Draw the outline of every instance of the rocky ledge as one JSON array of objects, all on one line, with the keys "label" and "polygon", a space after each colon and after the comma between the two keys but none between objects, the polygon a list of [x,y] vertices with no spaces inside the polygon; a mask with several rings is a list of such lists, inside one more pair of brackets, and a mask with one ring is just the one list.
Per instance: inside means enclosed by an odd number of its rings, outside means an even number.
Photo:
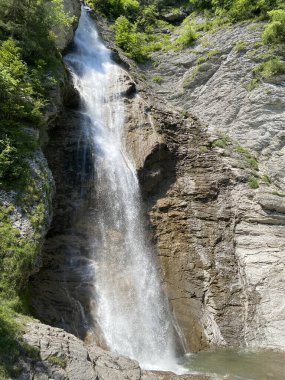
[{"label": "rocky ledge", "polygon": [[15,380],[211,380],[213,377],[196,375],[178,375],[168,372],[145,371],[141,369],[136,361],[130,359],[104,350],[94,345],[87,345],[77,338],[61,329],[52,327],[36,322],[31,322],[27,324],[24,338],[27,344],[33,347],[33,357],[22,357],[21,360],[24,370]]}]

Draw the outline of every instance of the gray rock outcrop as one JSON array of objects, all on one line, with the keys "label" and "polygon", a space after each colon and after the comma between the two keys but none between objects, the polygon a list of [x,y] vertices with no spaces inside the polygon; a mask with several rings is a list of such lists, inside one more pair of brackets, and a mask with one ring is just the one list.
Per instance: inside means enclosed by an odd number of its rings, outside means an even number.
[{"label": "gray rock outcrop", "polygon": [[128,358],[103,350],[97,346],[84,344],[81,340],[61,329],[45,325],[35,321],[27,324],[24,339],[27,344],[33,348],[33,356],[20,357],[20,361],[24,369],[20,375],[14,380],[122,380],[211,380],[210,376],[188,375],[179,376],[172,373],[159,373],[152,371],[142,371],[137,362]]},{"label": "gray rock outcrop", "polygon": [[74,32],[77,26],[80,14],[80,0],[63,0],[64,9],[65,13],[71,17],[73,17],[73,22],[68,27],[62,28],[59,30],[55,30],[56,36],[57,36],[56,40],[56,44],[57,48],[61,51],[64,51],[69,45],[72,41]]}]

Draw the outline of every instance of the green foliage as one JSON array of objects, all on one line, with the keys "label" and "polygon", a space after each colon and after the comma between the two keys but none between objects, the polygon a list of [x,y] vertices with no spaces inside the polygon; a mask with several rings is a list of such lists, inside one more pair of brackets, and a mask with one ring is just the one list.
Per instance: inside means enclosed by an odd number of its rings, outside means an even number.
[{"label": "green foliage", "polygon": [[235,44],[234,49],[236,52],[240,52],[246,50],[246,46],[247,46],[245,41],[239,41]]},{"label": "green foliage", "polygon": [[199,58],[197,61],[198,64],[201,64],[206,62],[212,58],[217,57],[215,56],[220,55],[220,51],[218,50],[210,50],[207,54],[200,57]]},{"label": "green foliage", "polygon": [[0,140],[0,178],[17,178],[19,175],[18,169],[16,165],[15,164],[16,159],[17,161],[16,151],[15,147],[11,146],[11,144],[10,140],[6,137],[4,140]]},{"label": "green foliage", "polygon": [[24,133],[23,127],[39,127],[43,124],[42,111],[47,102],[47,92],[54,87],[63,70],[59,55],[55,48],[55,31],[61,31],[72,23],[74,18],[64,13],[63,0],[24,0],[20,2],[13,0],[1,0],[0,7],[0,184],[15,186],[12,181],[26,180],[27,160],[36,147],[34,133]]},{"label": "green foliage", "polygon": [[[0,185],[2,189],[11,190],[15,193],[14,202],[22,206],[17,210],[10,204],[0,204],[0,379],[18,377],[21,370],[15,363],[21,354],[36,355],[22,340],[22,323],[20,314],[26,311],[23,295],[27,279],[35,268],[40,238],[45,218],[45,206],[41,198],[46,190],[40,189],[29,164],[29,159],[33,157],[38,145],[38,138],[35,129],[43,124],[42,109],[46,105],[48,91],[54,87],[63,70],[60,57],[55,46],[58,31],[62,31],[73,22],[73,18],[65,14],[62,0],[0,0]],[[18,211],[26,218],[31,227],[25,236],[16,226]]]},{"label": "green foliage", "polygon": [[253,78],[248,85],[247,88],[248,91],[252,91],[256,88],[257,88],[261,81],[261,79],[259,78]]},{"label": "green foliage", "polygon": [[226,137],[222,138],[221,138],[214,141],[212,145],[213,147],[224,148],[228,146],[230,142],[229,141]]},{"label": "green foliage", "polygon": [[257,17],[261,19],[267,18],[267,12],[273,9],[278,7],[282,4],[282,0],[230,0],[225,8],[229,13],[230,18],[234,21],[238,21]]},{"label": "green foliage", "polygon": [[284,61],[279,58],[271,58],[269,57],[268,59],[261,63],[256,66],[255,67],[252,72],[253,74],[253,78],[249,84],[247,88],[250,92],[251,91],[257,87],[262,81],[262,80],[273,77],[279,75],[285,74],[285,61]]},{"label": "green foliage", "polygon": [[8,37],[12,35],[14,40],[17,42],[22,52],[22,57],[26,63],[36,66],[36,62],[40,59],[42,59],[50,64],[56,60],[57,54],[54,45],[57,31],[63,31],[66,26],[73,22],[73,18],[63,12],[63,0],[21,0],[21,3],[17,0],[1,0],[0,7],[0,39],[4,40]]},{"label": "green foliage", "polygon": [[[251,19],[268,19],[270,16],[272,21],[264,33],[264,39],[270,43],[283,41],[283,10],[285,7],[282,0],[184,0],[174,2],[169,0],[89,0],[89,4],[93,5],[95,9],[103,14],[111,20],[116,20],[116,40],[120,47],[131,57],[141,63],[149,57],[150,53],[156,50],[174,48],[182,49],[192,46],[199,36],[199,31],[213,31],[230,23]],[[154,33],[154,27],[166,27],[171,29],[175,26],[167,24],[163,26],[161,24],[166,22],[160,19],[163,12],[179,12],[181,5],[185,7],[190,5],[192,12],[183,22],[182,26],[178,28],[179,35],[171,45],[169,36],[158,35]],[[202,22],[198,22],[193,19],[194,12],[200,12],[203,11],[206,20]],[[245,45],[241,41],[236,45],[235,50],[239,52],[245,49]],[[200,63],[204,62],[206,58],[202,58]],[[125,17],[124,22],[120,17]]]},{"label": "green foliage", "polygon": [[200,148],[200,152],[203,153],[207,153],[209,150],[210,149],[206,146],[201,146]]},{"label": "green foliage", "polygon": [[159,83],[159,84],[163,82],[163,78],[160,76],[153,76],[152,79],[154,82]]},{"label": "green foliage", "polygon": [[16,124],[12,126],[8,123],[2,122],[0,130],[0,185],[5,188],[18,188],[23,186],[28,179],[28,160],[38,146],[36,139],[29,133],[25,131]]},{"label": "green foliage", "polygon": [[[22,340],[22,330],[23,318],[20,313],[24,313],[28,310],[26,302],[27,292],[25,288],[28,277],[35,269],[38,255],[40,238],[44,224],[45,216],[45,206],[41,199],[43,197],[43,190],[38,188],[36,181],[31,174],[26,171],[27,180],[18,196],[18,204],[25,206],[18,209],[12,204],[4,204],[0,205],[0,378],[5,378],[14,375],[20,370],[15,363],[18,363],[17,359],[22,354],[28,355],[34,357],[38,354]],[[32,229],[23,234],[15,225],[17,218],[19,212],[23,213]],[[49,192],[46,188],[44,191]]]},{"label": "green foliage", "polygon": [[195,31],[204,31],[202,32],[212,31],[212,32],[218,29],[223,26],[223,27],[229,23],[229,22],[226,17],[218,17],[220,16],[213,17],[210,14],[210,18],[203,22],[197,23],[195,25]]},{"label": "green foliage", "polygon": [[108,18],[115,19],[123,15],[127,17],[128,19],[133,20],[138,16],[139,10],[139,5],[140,7],[139,1],[135,0],[92,0],[91,2],[96,10],[98,10]]},{"label": "green foliage", "polygon": [[10,378],[10,375],[15,375],[17,371],[17,368],[14,364],[21,351],[21,329],[20,324],[16,321],[17,313],[11,309],[8,304],[1,299],[0,312],[0,378],[3,379]]},{"label": "green foliage", "polygon": [[264,43],[271,44],[275,44],[284,43],[285,41],[285,10],[279,9],[277,10],[273,10],[269,12],[268,13],[268,14],[270,18],[270,23],[267,24],[262,35],[262,39]]},{"label": "green foliage", "polygon": [[157,20],[159,16],[159,14],[157,10],[157,8],[153,3],[152,5],[148,5],[142,8],[141,15],[141,17],[139,17],[138,21],[139,27],[140,25],[144,31],[148,30],[149,28],[157,23]]},{"label": "green foliage", "polygon": [[258,180],[255,176],[251,175],[248,179],[248,185],[251,189],[255,189],[259,188],[259,184]]},{"label": "green foliage", "polygon": [[34,268],[38,250],[39,248],[34,236],[22,236],[19,230],[13,224],[13,219],[16,211],[13,205],[0,206],[0,304],[0,373],[4,378],[10,375],[15,375],[19,369],[16,364],[18,356],[24,353],[28,354],[32,354],[31,349],[22,339],[22,324],[20,318],[19,312],[23,311],[24,306],[20,297],[21,290],[24,286],[27,278]]},{"label": "green foliage", "polygon": [[189,24],[185,24],[180,32],[180,33],[179,37],[175,40],[175,46],[182,49],[190,46],[196,41],[199,36],[199,34],[198,33],[194,31],[193,26]]},{"label": "green foliage", "polygon": [[33,87],[33,80],[29,75],[27,64],[21,60],[20,50],[13,39],[9,38],[0,45],[0,87],[1,91],[0,96],[0,120],[17,120],[35,122],[40,122],[41,114],[39,109],[42,104],[35,94]]},{"label": "green foliage", "polygon": [[247,167],[252,168],[250,169],[258,170],[258,162],[256,158],[247,148],[243,147],[240,145],[238,145],[235,149],[235,151],[243,156],[246,162]]},{"label": "green foliage", "polygon": [[191,0],[191,4],[194,10],[201,11],[203,10],[210,11],[216,15],[221,16],[226,16],[233,22],[254,18],[265,19],[268,17],[268,12],[274,9],[284,8],[284,0]]},{"label": "green foliage", "polygon": [[39,353],[37,349],[28,345],[24,342],[22,337],[23,329],[23,317],[15,311],[15,307],[12,301],[8,302],[5,300],[1,299],[0,310],[0,376],[1,380],[18,377],[22,371],[21,365],[17,359],[22,355],[27,355],[31,358],[39,360]]},{"label": "green foliage", "polygon": [[125,16],[120,16],[115,23],[115,41],[117,45],[121,48],[132,58],[139,62],[143,62],[147,57],[147,51],[145,47],[145,38],[143,34],[137,31],[136,25],[131,23]]},{"label": "green foliage", "polygon": [[201,64],[197,64],[199,65],[194,66],[190,74],[186,76],[183,80],[182,84],[184,88],[186,88],[190,86],[192,81],[194,80],[200,71],[202,71],[203,65]]},{"label": "green foliage", "polygon": [[56,365],[64,369],[66,366],[67,362],[66,358],[61,357],[52,355],[53,356],[49,356],[47,360],[48,360],[51,364]]},{"label": "green foliage", "polygon": [[272,58],[256,66],[253,70],[253,75],[258,78],[264,79],[272,77],[276,75],[280,75],[285,73],[285,62],[281,60],[278,58]]},{"label": "green foliage", "polygon": [[[64,5],[62,0],[50,0],[52,1],[44,2],[44,4],[46,11],[46,16],[45,20],[50,30],[51,29],[57,27],[61,28],[62,30],[67,27],[70,27],[75,20],[75,16],[72,16],[64,12]],[[137,1],[133,0],[133,3]],[[131,0],[128,1],[131,2]]]},{"label": "green foliage", "polygon": [[16,298],[17,293],[17,289],[21,289],[25,283],[26,279],[25,275],[29,274],[34,266],[35,255],[37,251],[37,246],[34,241],[25,236],[21,236],[20,232],[17,228],[13,226],[13,214],[15,211],[12,206],[8,207],[0,206],[0,270],[1,274],[0,283],[0,298],[12,299]]}]

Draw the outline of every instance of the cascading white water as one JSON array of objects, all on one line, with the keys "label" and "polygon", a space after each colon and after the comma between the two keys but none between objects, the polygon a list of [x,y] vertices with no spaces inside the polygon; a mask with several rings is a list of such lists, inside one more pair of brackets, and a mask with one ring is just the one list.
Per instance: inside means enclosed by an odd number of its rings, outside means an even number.
[{"label": "cascading white water", "polygon": [[112,61],[110,52],[100,40],[93,21],[83,8],[79,26],[76,32],[73,52],[67,55],[65,59],[73,75],[75,85],[79,91],[82,102],[82,126],[85,130],[85,135],[92,142],[94,162],[94,194],[91,206],[94,210],[93,214],[94,232],[92,239],[94,250],[92,255],[95,283],[95,301],[94,316],[102,331],[107,345],[111,350],[138,360],[143,368],[180,371],[175,356],[177,335],[167,301],[161,289],[153,253],[147,241],[143,227],[139,187],[135,169],[126,153],[123,139],[124,117],[124,101],[120,94],[121,90],[120,79],[124,73],[122,69]]}]

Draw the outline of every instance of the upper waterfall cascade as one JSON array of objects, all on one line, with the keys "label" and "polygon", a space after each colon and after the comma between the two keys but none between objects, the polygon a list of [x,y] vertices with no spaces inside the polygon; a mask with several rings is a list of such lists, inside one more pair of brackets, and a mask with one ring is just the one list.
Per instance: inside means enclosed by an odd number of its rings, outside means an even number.
[{"label": "upper waterfall cascade", "polygon": [[162,290],[154,256],[151,246],[148,242],[144,228],[138,180],[134,166],[127,154],[124,144],[124,126],[125,114],[124,100],[121,95],[122,77],[125,73],[111,58],[111,53],[100,40],[93,21],[83,7],[81,18],[74,39],[74,49],[64,58],[72,74],[74,83],[81,96],[81,128],[86,139],[92,148],[94,171],[94,193],[92,197],[94,236],[91,236],[93,250],[91,260],[95,281],[94,308],[94,320],[99,325],[106,344],[111,350],[138,360],[142,368],[180,371],[176,356],[177,333],[173,317],[170,312],[167,300]]}]

